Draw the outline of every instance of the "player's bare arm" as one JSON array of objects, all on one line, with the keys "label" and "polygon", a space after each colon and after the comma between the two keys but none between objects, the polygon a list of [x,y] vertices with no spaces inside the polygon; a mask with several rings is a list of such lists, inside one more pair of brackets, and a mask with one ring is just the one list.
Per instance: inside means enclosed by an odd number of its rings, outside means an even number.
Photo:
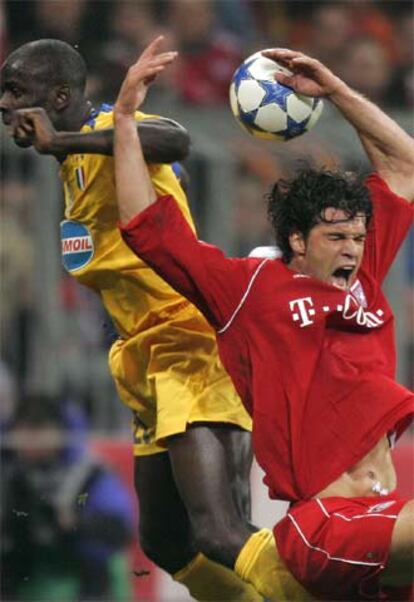
[{"label": "player's bare arm", "polygon": [[135,64],[130,67],[122,85],[114,107],[115,136],[114,141],[115,172],[120,220],[122,224],[126,224],[138,213],[156,200],[156,193],[153,187],[144,158],[140,137],[137,133],[134,114],[136,110],[144,101],[149,85],[159,73],[176,58],[177,52],[159,52],[164,37],[160,36],[148,45]]},{"label": "player's bare arm", "polygon": [[[80,132],[57,131],[53,126],[45,110],[39,107],[15,110],[12,126],[12,135],[17,145],[25,147],[33,145],[39,153],[53,155],[59,158],[72,153],[81,153],[113,155],[113,128],[84,133]],[[169,163],[183,160],[188,156],[190,141],[187,131],[179,124],[173,120],[164,118],[146,119],[136,124],[139,133],[145,160],[154,163]]]},{"label": "player's bare arm", "polygon": [[351,88],[324,65],[315,59],[298,52],[286,49],[271,49],[262,54],[272,59],[291,70],[293,74],[289,75],[279,73],[275,76],[281,83],[289,86],[299,93],[312,96],[323,96],[328,98],[341,112],[356,130],[368,156],[374,168],[395,193],[411,201],[414,200],[414,140],[376,105]]}]

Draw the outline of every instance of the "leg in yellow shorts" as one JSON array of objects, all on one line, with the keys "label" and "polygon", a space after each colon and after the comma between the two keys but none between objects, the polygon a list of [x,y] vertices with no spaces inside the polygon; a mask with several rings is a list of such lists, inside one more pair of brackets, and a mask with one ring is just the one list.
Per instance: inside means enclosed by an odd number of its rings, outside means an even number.
[{"label": "leg in yellow shorts", "polygon": [[[140,505],[140,543],[147,556],[186,587],[196,600],[217,601],[258,602],[273,589],[279,594],[281,589],[268,569],[273,563],[280,564],[273,540],[266,540],[266,550],[257,555],[257,528],[250,524],[250,502],[249,479],[252,458],[250,436],[250,419],[241,404],[213,349],[195,377],[194,364],[189,371],[188,353],[180,355],[175,348],[175,361],[169,370],[161,359],[171,351],[166,344],[163,350],[158,347],[157,361],[149,362],[147,388],[139,397],[131,384],[139,376],[130,372],[127,352],[121,362],[123,350],[116,349],[111,355],[111,366],[120,395],[136,412],[134,431],[135,483]],[[253,550],[254,563],[266,553],[266,562],[258,561],[257,576],[250,568],[247,577],[237,575],[233,570],[239,555],[245,550],[242,560]],[[131,368],[136,371],[136,361]],[[311,599],[302,597],[297,600]]]}]

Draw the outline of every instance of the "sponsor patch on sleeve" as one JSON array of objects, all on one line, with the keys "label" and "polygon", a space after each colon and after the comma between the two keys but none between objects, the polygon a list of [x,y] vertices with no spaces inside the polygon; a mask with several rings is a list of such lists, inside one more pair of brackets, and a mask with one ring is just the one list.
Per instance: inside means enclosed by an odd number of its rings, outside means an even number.
[{"label": "sponsor patch on sleeve", "polygon": [[61,248],[63,265],[68,272],[73,272],[86,266],[92,259],[94,255],[94,247],[92,237],[87,227],[78,221],[66,220],[61,223]]}]

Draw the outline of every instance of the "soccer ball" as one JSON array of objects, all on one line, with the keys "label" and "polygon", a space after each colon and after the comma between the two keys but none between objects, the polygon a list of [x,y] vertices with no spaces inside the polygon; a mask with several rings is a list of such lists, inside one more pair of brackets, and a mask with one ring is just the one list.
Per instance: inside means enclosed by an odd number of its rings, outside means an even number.
[{"label": "soccer ball", "polygon": [[291,75],[291,72],[274,61],[263,56],[260,51],[247,58],[239,67],[234,74],[230,86],[230,103],[233,114],[240,125],[252,135],[256,137],[270,140],[283,141],[289,140],[303,134],[314,126],[319,118],[323,108],[323,103],[321,99],[297,94],[290,88],[277,82],[274,78],[274,73],[280,71]]}]

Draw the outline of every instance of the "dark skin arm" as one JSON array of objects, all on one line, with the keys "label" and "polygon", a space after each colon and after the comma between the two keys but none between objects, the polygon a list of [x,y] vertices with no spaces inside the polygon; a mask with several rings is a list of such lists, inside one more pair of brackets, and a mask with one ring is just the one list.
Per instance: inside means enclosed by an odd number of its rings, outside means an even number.
[{"label": "dark skin arm", "polygon": [[[39,153],[52,155],[61,160],[68,154],[79,153],[113,155],[113,128],[103,129],[85,133],[60,131],[55,130],[44,109],[35,107],[16,111],[13,120],[13,136],[17,145],[23,147],[33,146]],[[145,161],[153,163],[170,163],[183,160],[188,156],[190,141],[187,130],[173,120],[163,118],[157,119],[146,119],[136,124],[143,149]]]}]

